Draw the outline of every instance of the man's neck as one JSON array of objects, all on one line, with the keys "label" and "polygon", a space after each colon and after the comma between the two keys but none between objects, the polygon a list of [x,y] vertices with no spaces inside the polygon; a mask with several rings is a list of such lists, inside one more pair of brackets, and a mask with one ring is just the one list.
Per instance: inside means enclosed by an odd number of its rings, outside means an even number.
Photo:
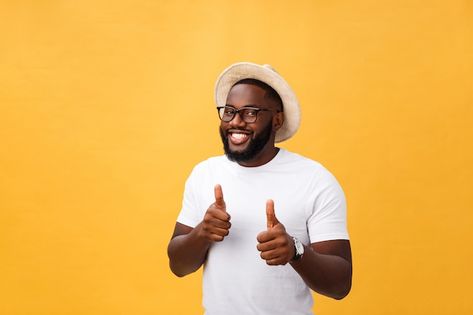
[{"label": "man's neck", "polygon": [[254,158],[248,161],[241,162],[237,162],[240,166],[247,167],[256,167],[264,165],[272,160],[278,153],[280,149],[277,147],[273,147],[267,150],[263,150]]}]

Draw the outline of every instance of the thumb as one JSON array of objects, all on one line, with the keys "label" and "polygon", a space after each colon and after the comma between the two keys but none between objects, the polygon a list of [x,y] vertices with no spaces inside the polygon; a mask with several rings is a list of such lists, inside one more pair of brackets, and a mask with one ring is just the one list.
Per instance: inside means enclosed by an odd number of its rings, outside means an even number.
[{"label": "thumb", "polygon": [[267,229],[272,228],[276,225],[280,223],[279,222],[275,215],[274,206],[274,201],[270,199],[266,201],[266,207],[267,225]]},{"label": "thumb", "polygon": [[214,188],[215,202],[216,206],[224,210],[225,212],[225,203],[223,198],[223,194],[221,186],[218,183]]}]

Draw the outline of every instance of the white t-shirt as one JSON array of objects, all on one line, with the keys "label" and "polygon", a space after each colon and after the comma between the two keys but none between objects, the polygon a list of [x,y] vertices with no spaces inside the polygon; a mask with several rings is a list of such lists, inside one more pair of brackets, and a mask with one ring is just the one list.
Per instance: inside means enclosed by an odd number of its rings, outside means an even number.
[{"label": "white t-shirt", "polygon": [[214,193],[214,185],[221,184],[227,211],[231,216],[231,227],[229,235],[221,242],[212,243],[204,266],[203,285],[203,303],[207,315],[288,314],[312,314],[313,299],[310,290],[294,269],[288,264],[284,266],[268,266],[259,255],[256,238],[259,233],[266,230],[266,199],[274,199],[276,217],[285,227],[287,232],[305,244],[336,239],[348,239],[346,224],[346,204],[344,194],[336,179],[319,163],[280,148],[277,155],[267,164],[257,167],[242,167],[237,163],[229,161],[225,156],[214,157],[200,163],[194,168],[186,183],[182,209],[176,221],[193,228],[201,222],[205,213],[210,205],[215,202]]}]

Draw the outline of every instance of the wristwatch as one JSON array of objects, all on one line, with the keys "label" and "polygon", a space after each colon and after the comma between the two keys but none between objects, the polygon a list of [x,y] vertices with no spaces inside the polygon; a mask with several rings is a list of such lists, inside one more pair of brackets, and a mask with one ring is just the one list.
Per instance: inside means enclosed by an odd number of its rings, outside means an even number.
[{"label": "wristwatch", "polygon": [[292,237],[294,242],[295,254],[293,258],[292,257],[292,261],[296,261],[300,259],[301,259],[302,255],[303,257],[304,251],[304,247],[302,243],[295,237]]}]

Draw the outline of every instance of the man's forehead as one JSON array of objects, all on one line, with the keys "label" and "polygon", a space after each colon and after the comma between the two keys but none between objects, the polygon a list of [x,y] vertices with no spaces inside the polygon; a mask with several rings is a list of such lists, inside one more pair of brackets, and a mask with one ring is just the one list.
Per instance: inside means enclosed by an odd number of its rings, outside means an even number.
[{"label": "man's forehead", "polygon": [[260,87],[251,84],[241,83],[242,84],[237,84],[231,88],[227,97],[227,104],[230,104],[244,102],[256,104],[266,103],[269,101],[265,97],[266,91]]}]

